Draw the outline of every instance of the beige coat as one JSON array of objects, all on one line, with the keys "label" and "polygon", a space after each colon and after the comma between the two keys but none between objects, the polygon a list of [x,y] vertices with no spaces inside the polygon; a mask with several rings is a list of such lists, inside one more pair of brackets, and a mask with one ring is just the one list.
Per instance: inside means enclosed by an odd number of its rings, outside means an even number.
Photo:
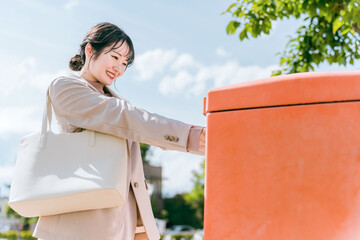
[{"label": "beige coat", "polygon": [[[139,142],[169,150],[188,152],[188,141],[198,141],[199,131],[195,134],[191,133],[193,129],[203,129],[198,126],[194,126],[158,115],[133,106],[125,99],[108,88],[113,97],[105,96],[87,81],[72,73],[67,75],[59,77],[52,81],[49,87],[50,96],[58,123],[61,132],[73,132],[80,128],[89,129],[114,135],[126,139],[129,152],[128,184],[133,190],[128,191],[128,200],[125,206],[115,208],[101,209],[40,217],[34,232],[34,236],[46,240],[132,240],[130,236],[134,236],[136,223],[136,204],[130,204],[135,198],[147,236],[151,240],[156,240],[160,238],[153,215],[144,175]],[[204,155],[196,149],[190,150],[191,153]]]}]

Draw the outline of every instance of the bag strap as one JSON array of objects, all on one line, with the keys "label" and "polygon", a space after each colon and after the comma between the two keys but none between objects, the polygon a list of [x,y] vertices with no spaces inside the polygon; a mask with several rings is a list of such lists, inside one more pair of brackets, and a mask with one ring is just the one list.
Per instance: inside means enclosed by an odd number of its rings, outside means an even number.
[{"label": "bag strap", "polygon": [[52,116],[52,112],[51,99],[49,93],[49,87],[47,90],[46,98],[46,102],[44,110],[43,119],[42,130],[46,132],[47,132],[47,124],[48,122],[49,129],[51,132]]},{"label": "bag strap", "polygon": [[[48,129],[47,127],[49,123],[49,130],[51,133],[52,115],[52,110],[51,99],[49,93],[49,87],[47,90],[46,97],[46,101],[43,115],[42,124],[41,134],[40,143],[40,148],[43,149],[45,148],[46,141],[47,137]],[[88,130],[89,132],[89,145],[93,147],[96,143],[96,140],[95,131]]]},{"label": "bag strap", "polygon": [[51,101],[49,94],[49,87],[47,90],[45,106],[43,114],[42,124],[41,133],[40,144],[40,148],[43,149],[45,148],[46,139],[48,130],[47,127],[49,122],[49,131],[51,131],[52,116],[52,112]]}]

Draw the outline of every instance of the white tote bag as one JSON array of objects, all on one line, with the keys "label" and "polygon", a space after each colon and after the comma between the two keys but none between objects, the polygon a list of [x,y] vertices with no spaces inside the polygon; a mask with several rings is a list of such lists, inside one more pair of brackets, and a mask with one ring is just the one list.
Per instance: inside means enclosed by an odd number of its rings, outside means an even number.
[{"label": "white tote bag", "polygon": [[[127,176],[128,152],[125,139],[102,133],[86,130],[82,132],[56,134],[51,131],[52,109],[48,89],[47,94],[45,108],[43,116],[41,132],[33,133],[22,138],[18,148],[14,173],[10,189],[9,206],[22,216],[28,217],[43,216],[85,210],[115,207],[125,204]],[[49,121],[49,132],[47,127]]]}]

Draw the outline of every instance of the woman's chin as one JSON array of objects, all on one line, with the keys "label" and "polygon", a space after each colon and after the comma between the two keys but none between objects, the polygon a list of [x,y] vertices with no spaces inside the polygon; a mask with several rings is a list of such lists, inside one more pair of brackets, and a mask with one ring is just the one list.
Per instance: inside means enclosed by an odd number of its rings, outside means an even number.
[{"label": "woman's chin", "polygon": [[105,79],[104,79],[100,82],[104,85],[109,86],[115,81],[108,78]]},{"label": "woman's chin", "polygon": [[104,85],[109,86],[111,86],[114,81],[106,81]]}]

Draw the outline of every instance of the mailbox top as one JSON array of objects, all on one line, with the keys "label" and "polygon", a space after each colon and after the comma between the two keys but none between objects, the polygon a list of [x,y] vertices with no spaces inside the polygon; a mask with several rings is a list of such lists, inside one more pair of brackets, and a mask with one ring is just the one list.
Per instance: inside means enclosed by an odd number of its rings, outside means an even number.
[{"label": "mailbox top", "polygon": [[204,112],[208,113],[221,111],[265,107],[295,105],[306,104],[325,103],[343,101],[360,100],[360,71],[340,71],[336,72],[304,73],[299,73],[279,76],[263,79],[235,84],[210,90],[206,99],[206,106],[204,106]]}]

